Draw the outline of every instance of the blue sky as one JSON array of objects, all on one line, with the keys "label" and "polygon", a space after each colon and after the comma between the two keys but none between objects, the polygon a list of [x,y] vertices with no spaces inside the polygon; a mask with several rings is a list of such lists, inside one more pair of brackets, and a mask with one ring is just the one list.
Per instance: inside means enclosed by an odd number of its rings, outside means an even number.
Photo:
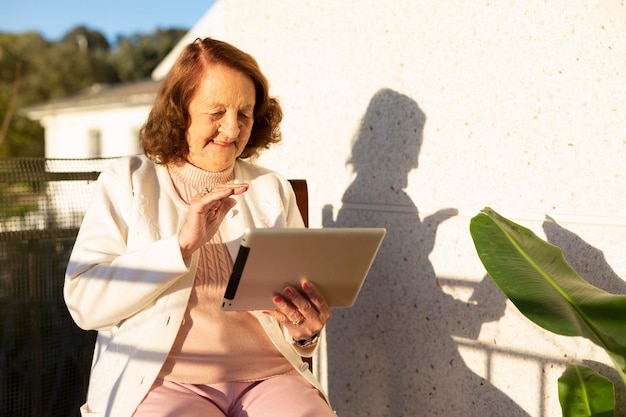
[{"label": "blue sky", "polygon": [[39,32],[48,40],[57,40],[67,32],[79,25],[84,25],[91,29],[101,31],[112,43],[117,35],[131,35],[135,33],[151,33],[157,28],[191,28],[208,10],[215,0],[128,0],[124,1],[116,0],[101,1],[81,0],[0,0],[0,32],[19,33],[32,30]]}]

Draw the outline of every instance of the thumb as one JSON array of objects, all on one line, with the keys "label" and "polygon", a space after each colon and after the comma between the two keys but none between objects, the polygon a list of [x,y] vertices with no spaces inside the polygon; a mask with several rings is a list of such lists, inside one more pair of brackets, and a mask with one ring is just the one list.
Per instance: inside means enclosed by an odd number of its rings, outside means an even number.
[{"label": "thumb", "polygon": [[231,209],[237,204],[236,200],[232,198],[229,198],[222,201],[222,206],[224,210],[226,212]]}]

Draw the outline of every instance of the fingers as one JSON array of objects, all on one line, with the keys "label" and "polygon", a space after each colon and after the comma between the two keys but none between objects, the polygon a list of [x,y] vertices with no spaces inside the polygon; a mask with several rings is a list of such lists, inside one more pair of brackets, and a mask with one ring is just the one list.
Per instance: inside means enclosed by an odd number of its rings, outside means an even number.
[{"label": "fingers", "polygon": [[328,310],[326,306],[326,302],[324,298],[310,282],[304,281],[302,284],[302,292],[299,291],[292,287],[286,287],[284,291],[290,302],[299,313],[307,320],[317,320],[322,321],[325,316],[325,311]]},{"label": "fingers", "polygon": [[200,197],[208,201],[212,201],[216,199],[222,199],[227,197],[231,195],[240,195],[248,189],[249,185],[248,183],[229,183],[219,185],[211,189],[206,188],[201,191]]},{"label": "fingers", "polygon": [[228,212],[236,205],[236,201],[230,196],[243,194],[248,188],[248,184],[244,183],[238,184],[232,183],[221,185],[211,190],[205,189],[192,198],[187,216],[184,223],[179,232],[179,245],[184,258],[187,258],[202,245],[209,241],[217,231],[222,221]]},{"label": "fingers", "polygon": [[228,198],[233,195],[239,195],[247,191],[249,184],[245,183],[230,183],[226,184],[223,184],[211,189],[206,188],[201,191],[199,195],[194,197],[191,202],[198,213],[206,214],[210,217],[216,217],[220,213],[225,213],[235,205],[235,201]]},{"label": "fingers", "polygon": [[287,327],[291,336],[295,338],[308,338],[320,331],[331,317],[331,312],[323,296],[310,281],[304,281],[301,286],[301,291],[289,286],[284,289],[284,294],[278,294],[274,296],[273,301],[277,309],[273,312],[267,312],[275,317],[283,326]]},{"label": "fingers", "polygon": [[[309,281],[303,281],[301,286],[308,299],[314,306],[318,313],[324,313],[325,317],[327,314],[326,321],[330,318],[330,310],[327,304],[325,297],[321,293],[315,286],[314,284]],[[304,306],[305,310],[308,304],[308,306],[312,305],[308,303]]]}]

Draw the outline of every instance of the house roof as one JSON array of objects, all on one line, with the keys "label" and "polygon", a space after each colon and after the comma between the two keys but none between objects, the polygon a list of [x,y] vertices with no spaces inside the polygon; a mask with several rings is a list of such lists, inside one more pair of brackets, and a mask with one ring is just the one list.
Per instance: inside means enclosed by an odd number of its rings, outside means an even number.
[{"label": "house roof", "polygon": [[151,105],[162,82],[149,79],[134,82],[121,84],[96,84],[88,89],[74,95],[69,96],[49,101],[42,104],[26,107],[21,112],[31,119],[38,120],[47,115],[69,112],[83,111],[144,105]]}]

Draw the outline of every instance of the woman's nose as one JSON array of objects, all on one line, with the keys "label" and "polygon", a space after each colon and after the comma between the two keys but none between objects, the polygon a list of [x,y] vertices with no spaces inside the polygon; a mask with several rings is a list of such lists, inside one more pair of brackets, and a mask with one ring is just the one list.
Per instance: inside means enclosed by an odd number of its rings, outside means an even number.
[{"label": "woman's nose", "polygon": [[222,119],[219,131],[230,139],[234,139],[237,138],[240,132],[239,122],[236,115],[235,116],[229,115],[225,115]]}]

